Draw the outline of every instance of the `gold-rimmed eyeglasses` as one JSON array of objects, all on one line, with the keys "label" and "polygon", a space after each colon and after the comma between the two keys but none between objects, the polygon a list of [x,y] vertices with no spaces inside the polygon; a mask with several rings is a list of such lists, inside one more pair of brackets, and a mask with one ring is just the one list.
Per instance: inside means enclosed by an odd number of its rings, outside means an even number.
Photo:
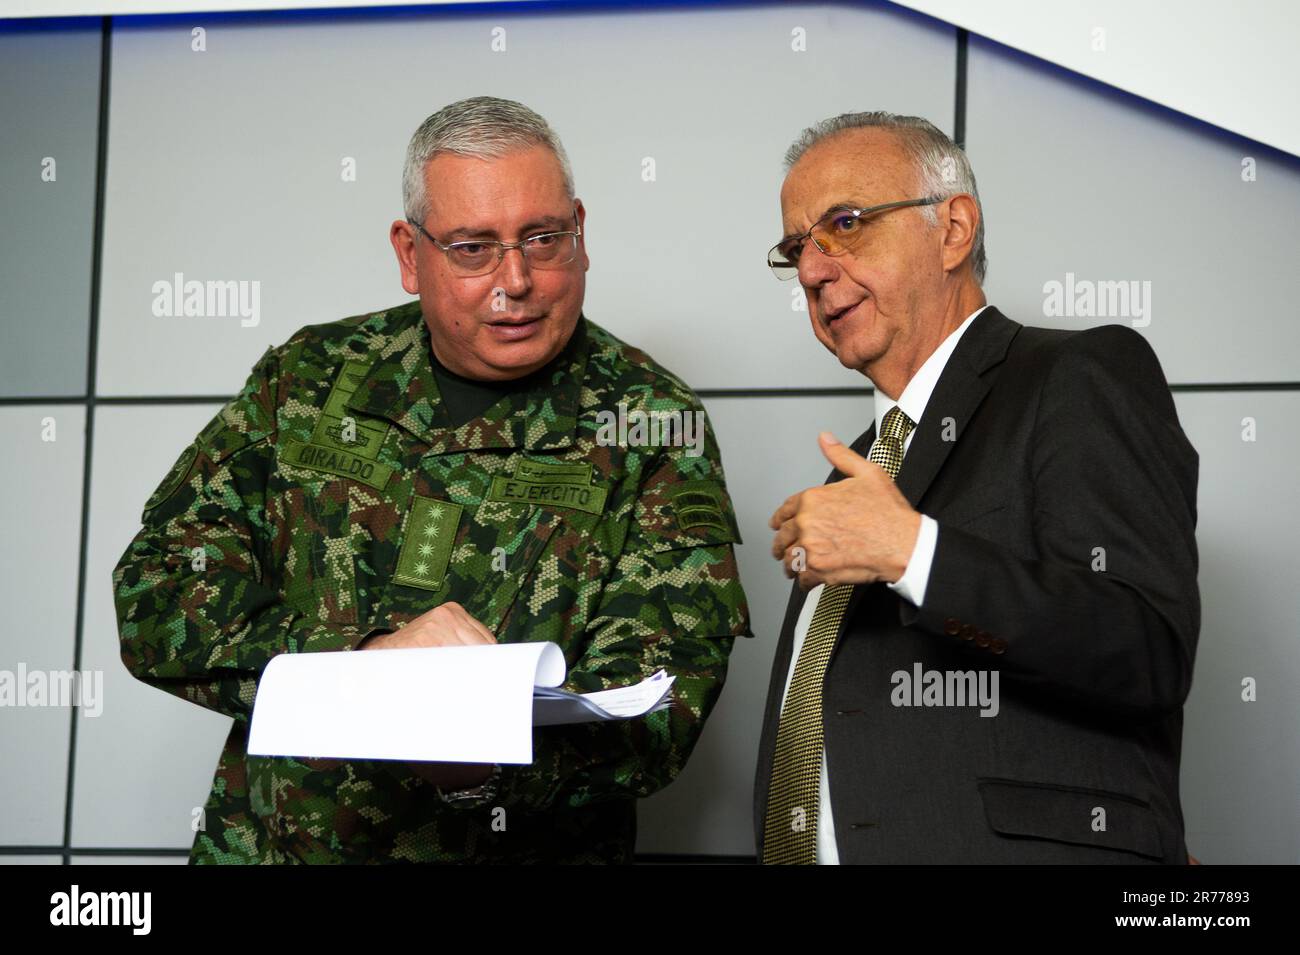
[{"label": "gold-rimmed eyeglasses", "polygon": [[822,253],[831,256],[840,255],[854,248],[861,240],[870,217],[883,212],[906,207],[929,205],[943,201],[944,197],[929,197],[897,201],[869,207],[856,207],[849,205],[835,206],[806,232],[801,235],[786,237],[768,252],[767,263],[778,279],[786,280],[798,275],[799,260],[805,243],[810,237]]}]

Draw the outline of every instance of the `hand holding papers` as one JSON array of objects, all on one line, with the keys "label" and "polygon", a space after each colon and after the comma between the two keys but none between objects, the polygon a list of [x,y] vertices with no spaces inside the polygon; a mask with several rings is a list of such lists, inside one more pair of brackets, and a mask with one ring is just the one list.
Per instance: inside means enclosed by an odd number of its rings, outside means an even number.
[{"label": "hand holding papers", "polygon": [[570,693],[559,689],[566,676],[566,663],[559,647],[551,643],[512,644],[399,649],[359,653],[332,652],[277,655],[263,671],[255,702],[248,751],[252,755],[490,763],[531,763],[533,726],[635,718],[668,706],[673,678],[662,671],[636,685],[585,694]]}]

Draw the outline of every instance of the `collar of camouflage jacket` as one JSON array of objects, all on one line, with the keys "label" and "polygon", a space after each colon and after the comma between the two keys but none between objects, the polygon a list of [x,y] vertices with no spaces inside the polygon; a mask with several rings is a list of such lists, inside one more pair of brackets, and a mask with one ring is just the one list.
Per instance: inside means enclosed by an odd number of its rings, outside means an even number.
[{"label": "collar of camouflage jacket", "polygon": [[430,452],[438,454],[480,449],[506,449],[547,450],[568,448],[575,444],[582,386],[588,358],[587,320],[581,314],[572,336],[553,364],[552,374],[542,377],[533,389],[508,393],[480,416],[454,429],[444,408],[431,363],[431,339],[417,300],[390,311],[394,324],[363,380],[346,402],[346,407],[364,415],[382,418],[393,422],[430,447]]}]

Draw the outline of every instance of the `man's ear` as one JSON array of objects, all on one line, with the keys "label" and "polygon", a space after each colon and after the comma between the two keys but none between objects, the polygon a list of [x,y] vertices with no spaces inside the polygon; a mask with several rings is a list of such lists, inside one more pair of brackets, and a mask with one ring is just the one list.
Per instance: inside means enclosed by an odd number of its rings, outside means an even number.
[{"label": "man's ear", "polygon": [[415,247],[416,231],[410,224],[403,220],[395,220],[390,227],[390,240],[395,252],[399,268],[401,285],[406,293],[415,295],[419,293],[419,282],[416,264],[417,253]]},{"label": "man's ear", "polygon": [[946,225],[942,249],[942,266],[945,273],[951,272],[971,257],[976,231],[980,217],[979,210],[973,197],[963,193],[952,197],[947,204],[948,210],[946,220],[941,219],[941,223]]}]

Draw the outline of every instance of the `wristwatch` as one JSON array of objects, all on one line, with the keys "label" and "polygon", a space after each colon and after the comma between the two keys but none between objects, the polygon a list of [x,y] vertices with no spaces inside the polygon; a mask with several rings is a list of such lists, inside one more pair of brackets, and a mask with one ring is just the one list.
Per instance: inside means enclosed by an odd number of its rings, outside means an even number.
[{"label": "wristwatch", "polygon": [[477,786],[453,790],[445,791],[440,787],[435,787],[439,798],[447,804],[457,806],[472,806],[485,804],[496,798],[502,767],[498,764],[494,764],[490,776],[482,783]]}]

